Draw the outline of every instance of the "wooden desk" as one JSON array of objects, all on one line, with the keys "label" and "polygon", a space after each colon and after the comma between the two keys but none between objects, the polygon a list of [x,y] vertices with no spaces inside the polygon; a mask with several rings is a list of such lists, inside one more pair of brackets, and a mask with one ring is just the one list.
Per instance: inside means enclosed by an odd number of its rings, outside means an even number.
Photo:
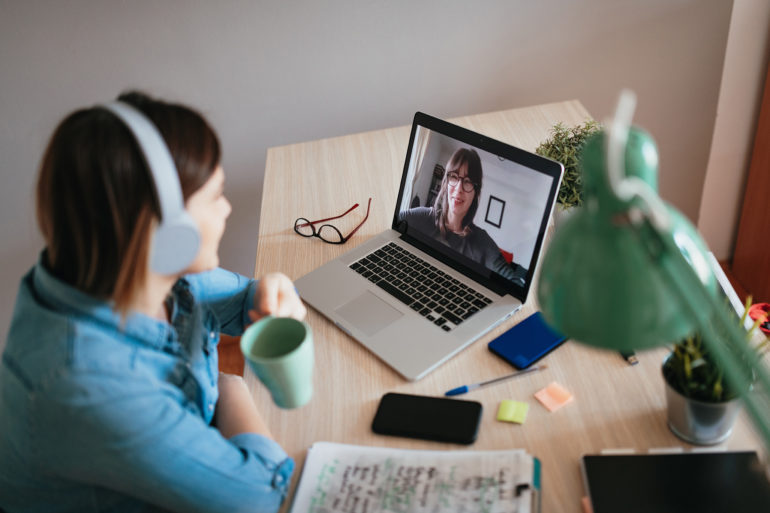
[{"label": "wooden desk", "polygon": [[[544,512],[579,512],[584,491],[579,465],[581,455],[609,448],[633,448],[638,451],[671,446],[687,447],[666,426],[664,387],[660,370],[665,348],[638,355],[641,363],[631,367],[615,352],[601,351],[570,341],[542,360],[549,368],[530,376],[474,391],[463,398],[481,401],[485,409],[477,443],[469,447],[373,435],[370,427],[380,396],[389,391],[439,396],[451,388],[510,373],[513,369],[489,352],[486,343],[537,309],[534,286],[526,304],[515,316],[419,382],[408,382],[311,308],[307,320],[314,330],[316,358],[313,400],[297,411],[283,411],[273,404],[268,393],[248,369],[244,374],[273,434],[299,465],[293,479],[295,487],[307,448],[315,441],[333,441],[366,445],[455,450],[524,448],[542,460]],[[278,270],[295,279],[390,226],[411,128],[403,127],[268,149],[255,272],[256,277]],[[531,151],[548,136],[550,127],[560,121],[570,125],[581,123],[590,116],[578,101],[564,102],[452,119],[454,123]],[[304,239],[293,232],[293,221],[299,217],[316,219],[339,214],[358,201],[364,208],[368,197],[373,198],[369,219],[348,243],[341,246],[326,244],[316,238]],[[576,400],[559,411],[550,414],[532,395],[554,380],[573,392]],[[497,408],[501,399],[525,400],[531,406],[524,426],[495,421]],[[740,419],[727,445],[731,449],[757,449],[760,445],[744,417]],[[338,224],[343,232],[359,222],[365,211],[360,207]]]}]

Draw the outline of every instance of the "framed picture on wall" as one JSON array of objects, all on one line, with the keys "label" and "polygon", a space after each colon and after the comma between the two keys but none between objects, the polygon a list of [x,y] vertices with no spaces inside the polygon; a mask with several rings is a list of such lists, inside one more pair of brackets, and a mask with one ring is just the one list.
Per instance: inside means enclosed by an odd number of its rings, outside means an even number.
[{"label": "framed picture on wall", "polygon": [[487,223],[499,228],[501,227],[505,205],[506,202],[494,196],[490,195],[490,196],[486,212],[485,220]]}]

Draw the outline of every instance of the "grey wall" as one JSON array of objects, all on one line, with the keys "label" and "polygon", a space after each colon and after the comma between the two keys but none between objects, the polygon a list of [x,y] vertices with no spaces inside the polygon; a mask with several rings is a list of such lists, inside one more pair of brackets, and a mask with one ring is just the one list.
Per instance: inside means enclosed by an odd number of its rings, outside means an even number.
[{"label": "grey wall", "polygon": [[692,219],[696,219],[713,128],[732,5],[731,0],[630,0],[374,1],[272,2],[244,1],[0,1],[0,241],[0,333],[6,331],[19,278],[34,261],[41,247],[33,212],[33,186],[41,152],[55,124],[72,109],[112,98],[125,88],[137,88],[198,107],[210,118],[222,137],[228,194],[235,208],[221,250],[223,265],[248,275],[253,271],[265,150],[270,146],[407,124],[416,109],[446,117],[577,98],[600,120],[611,114],[620,87],[632,87],[640,97],[635,121],[650,130],[661,146],[661,194]]}]

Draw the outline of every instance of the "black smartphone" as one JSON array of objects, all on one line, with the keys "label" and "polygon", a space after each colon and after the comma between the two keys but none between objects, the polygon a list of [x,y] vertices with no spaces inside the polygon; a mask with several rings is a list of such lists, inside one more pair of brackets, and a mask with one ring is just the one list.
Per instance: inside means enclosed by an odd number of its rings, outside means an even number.
[{"label": "black smartphone", "polygon": [[540,312],[536,312],[511,328],[488,344],[488,349],[518,369],[525,369],[563,343],[568,338],[557,332],[546,323]]},{"label": "black smartphone", "polygon": [[472,444],[476,439],[482,411],[480,402],[394,393],[387,393],[381,399],[372,424],[374,433],[462,444]]}]

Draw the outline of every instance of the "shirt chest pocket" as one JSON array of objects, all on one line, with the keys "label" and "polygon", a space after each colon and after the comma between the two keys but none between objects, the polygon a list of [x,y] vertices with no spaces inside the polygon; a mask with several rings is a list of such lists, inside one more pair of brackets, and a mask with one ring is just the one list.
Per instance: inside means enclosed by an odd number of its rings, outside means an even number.
[{"label": "shirt chest pocket", "polygon": [[219,337],[220,323],[214,314],[207,310],[204,316],[204,328],[201,334],[203,338],[202,347],[205,359],[205,363],[206,369],[211,385],[216,388],[219,370],[217,345],[219,341]]},{"label": "shirt chest pocket", "polygon": [[198,309],[186,319],[179,319],[177,328],[181,338],[189,341],[185,344],[187,351],[181,359],[178,370],[177,382],[190,404],[199,408],[203,417],[208,421],[212,418],[218,396],[218,359],[217,348],[220,324],[215,315],[206,309]]}]

